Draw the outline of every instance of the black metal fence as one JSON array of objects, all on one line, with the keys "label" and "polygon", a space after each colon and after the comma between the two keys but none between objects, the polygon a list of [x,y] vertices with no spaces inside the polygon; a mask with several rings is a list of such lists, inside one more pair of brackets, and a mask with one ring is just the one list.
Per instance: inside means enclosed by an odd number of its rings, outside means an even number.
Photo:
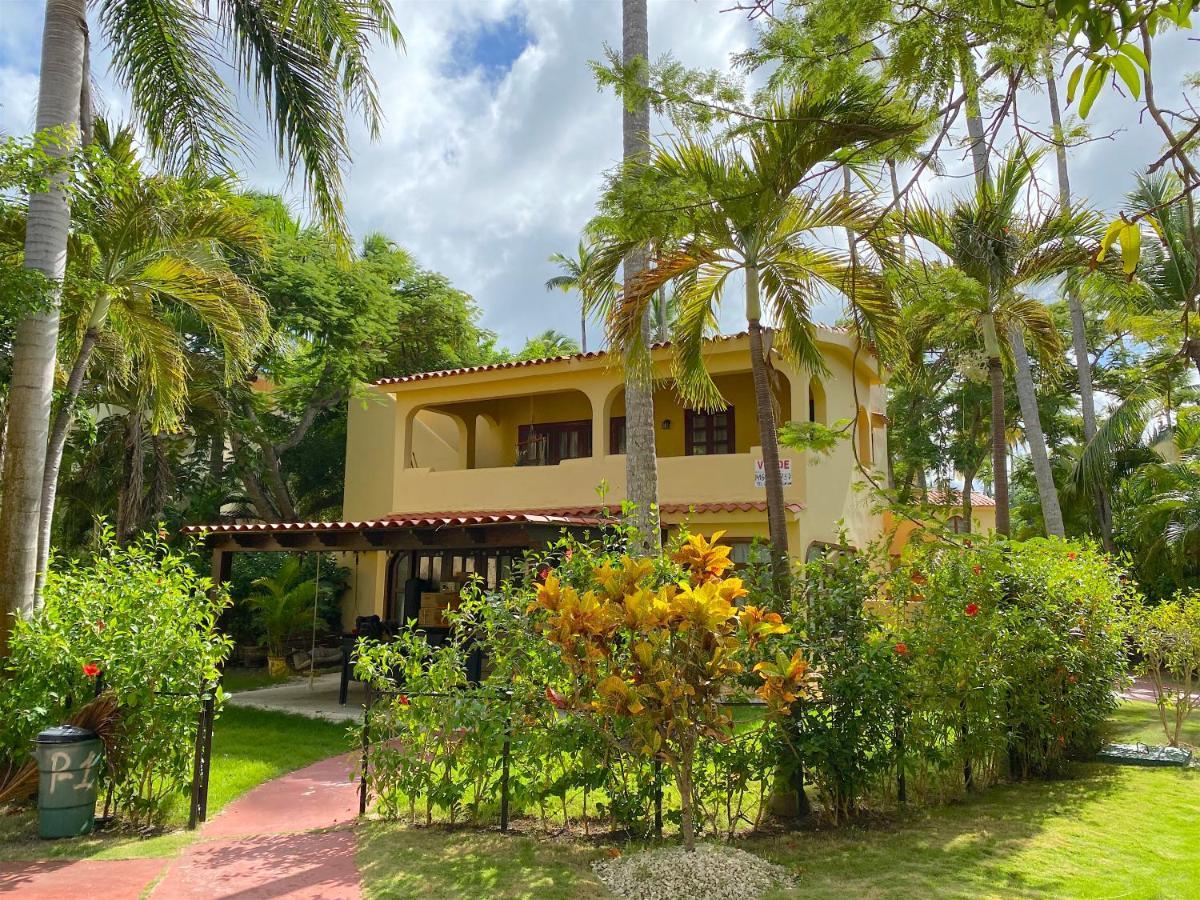
[{"label": "black metal fence", "polygon": [[[510,816],[510,777],[512,746],[512,713],[513,691],[488,692],[474,689],[469,692],[414,692],[392,689],[384,690],[376,689],[368,681],[363,707],[360,749],[361,754],[359,788],[359,817],[365,816],[369,805],[369,768],[372,737],[370,727],[371,713],[376,701],[390,697],[447,699],[462,699],[469,696],[474,699],[490,699],[510,705],[505,719],[504,739],[501,752],[500,813],[500,832],[509,832]],[[661,838],[663,830],[663,773],[661,759],[653,760],[653,825],[655,837]],[[766,704],[757,700],[724,701],[719,705],[731,708],[763,708]]]}]

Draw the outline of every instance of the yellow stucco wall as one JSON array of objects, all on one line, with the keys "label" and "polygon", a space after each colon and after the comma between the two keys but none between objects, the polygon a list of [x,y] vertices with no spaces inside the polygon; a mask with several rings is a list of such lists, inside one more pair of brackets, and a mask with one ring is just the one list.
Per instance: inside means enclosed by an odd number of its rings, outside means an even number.
[{"label": "yellow stucco wall", "polygon": [[[610,419],[624,414],[623,374],[608,355],[450,375],[366,389],[369,401],[351,403],[348,431],[344,515],[349,520],[373,519],[396,513],[515,510],[595,505],[602,484],[606,503],[616,506],[625,496],[625,457],[609,453]],[[862,544],[883,534],[883,514],[858,486],[864,481],[855,464],[855,445],[882,470],[886,445],[885,395],[876,357],[842,331],[821,328],[817,336],[828,371],[820,376],[815,404],[818,420],[866,422],[862,440],[842,440],[828,456],[783,450],[780,455],[792,461],[793,483],[784,489],[787,503],[804,507],[788,514],[792,554],[801,558],[812,541],[837,542],[843,526],[851,543]],[[654,395],[659,455],[659,499],[664,505],[764,501],[764,490],[754,482],[755,460],[761,459],[746,337],[713,340],[707,347],[706,363],[735,413],[735,453],[711,456],[685,456],[685,410],[671,386],[669,349],[655,350],[655,375],[662,380]],[[565,461],[555,466],[515,466],[519,428],[522,424],[590,420],[594,453],[590,457]],[[808,420],[810,374],[794,370],[775,354],[779,422]],[[692,528],[706,532],[725,527],[732,538],[766,537],[766,513],[752,510],[691,516]],[[363,586],[382,600],[382,560],[362,573]],[[663,517],[670,523],[685,517],[677,514]]]}]

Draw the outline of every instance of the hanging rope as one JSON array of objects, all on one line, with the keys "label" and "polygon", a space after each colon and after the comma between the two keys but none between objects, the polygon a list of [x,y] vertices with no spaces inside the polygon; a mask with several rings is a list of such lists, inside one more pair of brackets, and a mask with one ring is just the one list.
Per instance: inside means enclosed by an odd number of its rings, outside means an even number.
[{"label": "hanging rope", "polygon": [[316,568],[312,626],[310,654],[310,672],[309,687],[310,691],[315,690],[315,655],[317,636],[318,610],[320,586],[320,574],[321,554],[319,550],[316,554]]}]

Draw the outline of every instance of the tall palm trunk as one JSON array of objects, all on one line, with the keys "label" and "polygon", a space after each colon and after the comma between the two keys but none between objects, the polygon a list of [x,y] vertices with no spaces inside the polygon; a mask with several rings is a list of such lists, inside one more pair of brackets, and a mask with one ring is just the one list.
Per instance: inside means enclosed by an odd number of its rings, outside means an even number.
[{"label": "tall palm trunk", "polygon": [[[1008,337],[1013,349],[1015,382],[1036,482],[1046,530],[1048,534],[1061,537],[1065,535],[1061,510],[1050,464],[1036,400],[1036,390],[1022,332],[1015,326],[1009,329]],[[990,179],[988,154],[978,96],[979,87],[972,56],[966,51],[963,62],[964,88],[967,94],[966,121],[977,183],[983,185]],[[993,358],[989,350],[989,375],[992,379],[993,420],[999,417],[1002,432],[998,435],[995,420],[993,424],[993,454],[995,462],[997,441],[1002,441],[1004,453],[1004,471],[996,473],[995,489],[997,494],[997,531],[1006,535],[1010,531],[1006,437],[1003,433],[1003,371],[998,368],[999,356],[995,358],[997,373],[992,372]],[[1003,499],[1004,529],[1000,527],[1001,515],[1000,492],[1002,481],[1005,495]],[[995,379],[998,375],[1000,408],[996,411],[997,391]],[[995,332],[995,324],[993,319],[990,326]]]},{"label": "tall palm trunk", "polygon": [[779,448],[773,398],[762,335],[758,269],[749,265],[746,270],[746,312],[749,335],[751,369],[754,387],[759,436],[763,459],[772,574],[779,597],[787,597],[790,565],[789,547],[782,478],[779,466]]},{"label": "tall palm trunk", "polygon": [[[35,585],[40,500],[49,426],[58,334],[60,293],[55,288],[48,308],[25,317],[17,327],[13,348],[5,456],[2,476],[4,509],[0,513],[0,654],[6,653],[12,616],[30,614],[36,603]],[[84,0],[46,0],[36,131],[65,127],[78,138],[87,26]],[[58,285],[64,277],[70,214],[66,195],[58,182],[47,192],[34,194],[29,198],[24,255],[25,267],[39,271]],[[65,155],[69,147],[49,146],[48,153]]]},{"label": "tall palm trunk", "polygon": [[[1073,350],[1076,364],[1085,441],[1091,441],[1097,433],[1097,417],[1092,382],[1092,374],[1084,312],[1077,287],[1073,284],[1068,285],[1067,296],[1071,318]],[[1073,209],[1057,84],[1051,60],[1047,53],[1045,60],[1047,91],[1055,144],[1060,204],[1065,213]],[[1107,491],[1100,485],[1096,490],[1097,517],[1105,549],[1111,552],[1115,549],[1112,532],[1112,513]]]},{"label": "tall palm trunk", "polygon": [[39,515],[37,558],[36,594],[40,594],[45,578],[51,540],[57,488],[63,453],[73,419],[74,406],[81,392],[91,358],[100,338],[100,326],[91,324],[85,333],[68,379],[66,390],[52,424],[44,469]]},{"label": "tall palm trunk", "polygon": [[1045,529],[1048,536],[1065,537],[1065,529],[1056,486],[1054,482],[1044,435],[1040,423],[1040,416],[1028,353],[1023,336],[1019,328],[1011,327],[1008,332],[1014,355],[1014,379],[1024,425],[1025,439],[1029,447],[1031,460],[1034,469]]},{"label": "tall palm trunk", "polygon": [[988,314],[983,317],[981,322],[985,343],[989,381],[991,389],[991,424],[993,483],[996,505],[996,532],[1006,537],[1010,534],[1010,521],[1007,458],[1007,436],[1006,431],[1004,378],[998,338],[994,319]]},{"label": "tall palm trunk", "polygon": [[[626,383],[626,462],[627,497],[634,506],[633,519],[639,538],[639,551],[648,554],[656,553],[661,545],[657,497],[658,493],[652,370],[649,355],[649,307],[643,315],[641,340],[627,352],[625,361]],[[622,0],[622,61],[627,66],[636,60],[648,61],[648,30],[646,0]],[[634,105],[625,102],[623,116],[623,153],[625,161],[646,159],[649,154],[649,104],[644,100]],[[647,248],[640,247],[627,254],[623,262],[623,276],[627,286],[647,267]]]},{"label": "tall palm trunk", "polygon": [[581,343],[580,348],[582,353],[587,353],[587,318],[586,309],[581,303]]}]

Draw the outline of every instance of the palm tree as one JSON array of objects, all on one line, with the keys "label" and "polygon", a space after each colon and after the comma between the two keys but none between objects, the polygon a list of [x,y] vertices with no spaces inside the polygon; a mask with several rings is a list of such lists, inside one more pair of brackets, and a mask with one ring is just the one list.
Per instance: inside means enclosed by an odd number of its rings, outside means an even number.
[{"label": "palm tree", "polygon": [[[637,338],[625,343],[626,463],[626,496],[630,503],[640,551],[648,556],[662,547],[658,510],[658,486],[655,420],[653,405],[653,378],[649,347],[649,310],[640,304],[636,326]],[[622,62],[626,67],[640,65],[639,78],[645,84],[649,60],[647,10],[646,0],[622,0]],[[649,99],[623,98],[623,158],[625,165],[643,164],[650,154],[649,117]],[[648,262],[648,242],[629,243],[623,253],[623,279],[627,284],[643,276]],[[603,284],[614,281],[615,271],[602,276]]]},{"label": "palm tree", "polygon": [[[198,4],[175,0],[110,0],[100,5],[99,22],[118,82],[130,92],[133,114],[149,151],[171,170],[201,171],[226,167],[230,150],[246,129],[234,109],[234,93],[221,77],[221,67],[228,61],[268,110],[278,155],[292,171],[300,171],[322,221],[345,235],[341,171],[348,158],[347,106],[365,117],[374,135],[381,125],[376,86],[370,72],[369,55],[376,40],[401,43],[388,0],[330,0],[324,3],[288,3],[224,0]],[[21,320],[14,339],[5,454],[0,481],[4,504],[0,522],[0,654],[6,652],[10,615],[28,613],[34,606],[38,532],[58,340],[60,295],[52,290],[47,305]],[[38,135],[58,133],[69,137],[46,148],[52,156],[68,155],[90,123],[87,0],[46,0],[36,128]],[[64,174],[28,199],[24,265],[59,285],[65,273],[70,214]]]},{"label": "palm tree", "polygon": [[[1093,440],[1097,430],[1097,418],[1092,383],[1092,375],[1084,311],[1077,284],[1072,280],[1067,286],[1067,298],[1071,321],[1072,342],[1078,381],[1085,442]],[[1056,79],[1052,62],[1048,53],[1044,59],[1047,94],[1054,139],[1060,207],[1067,212],[1073,207],[1069,177],[1066,138],[1064,133]],[[1106,486],[1096,487],[1095,496],[1099,523],[1104,546],[1110,552],[1113,548],[1112,523],[1110,503]]]},{"label": "palm tree", "polygon": [[561,273],[547,280],[545,284],[546,291],[559,290],[564,292],[577,291],[581,294],[580,351],[587,353],[587,318],[588,310],[603,302],[602,298],[588,296],[589,292],[595,289],[611,292],[616,289],[615,283],[607,285],[597,284],[595,280],[589,277],[597,262],[597,251],[581,239],[574,258],[558,252],[554,254],[548,260],[558,265]]},{"label": "palm tree", "polygon": [[1134,212],[1148,215],[1160,240],[1150,247],[1140,266],[1141,278],[1150,288],[1158,308],[1172,310],[1178,315],[1183,337],[1179,353],[1200,370],[1200,337],[1193,336],[1197,326],[1197,315],[1200,311],[1200,278],[1197,273],[1196,250],[1197,235],[1200,231],[1200,215],[1189,221],[1191,207],[1186,201],[1170,200],[1180,195],[1181,183],[1175,175],[1163,174],[1139,177],[1135,190],[1127,198]]},{"label": "palm tree", "polygon": [[314,611],[317,595],[315,582],[302,578],[300,558],[293,556],[287,559],[275,575],[257,579],[252,583],[256,591],[247,598],[249,605],[258,612],[265,632],[272,675],[283,674],[287,671],[284,659],[288,642],[306,626],[316,621]]},{"label": "palm tree", "polygon": [[[816,166],[844,152],[888,140],[916,126],[911,116],[892,107],[877,83],[854,81],[835,96],[798,93],[787,100],[776,100],[763,114],[761,124],[719,140],[685,137],[657,150],[648,165],[630,171],[627,179],[639,185],[627,195],[657,206],[665,196],[682,213],[653,236],[658,252],[652,268],[624,285],[623,296],[610,309],[609,326],[615,346],[629,347],[642,340],[641,319],[660,287],[673,280],[680,312],[673,330],[676,381],[683,398],[701,408],[722,408],[725,403],[704,365],[703,344],[733,273],[741,272],[745,280],[744,302],[760,439],[766,473],[766,494],[774,576],[779,589],[785,589],[790,565],[775,414],[764,340],[763,313],[774,323],[774,346],[785,360],[818,373],[826,371],[816,344],[811,309],[823,288],[845,294],[867,338],[886,338],[892,328],[895,308],[879,277],[853,261],[849,253],[813,242],[814,233],[824,229],[850,229],[866,238],[876,251],[891,254],[874,207],[867,199],[842,193],[823,198],[812,189],[798,190]],[[644,239],[635,226],[631,235],[611,239],[605,255],[610,269],[631,243]],[[629,209],[629,219],[635,222],[645,209]]]},{"label": "palm tree", "polygon": [[521,360],[542,359],[574,355],[580,352],[580,346],[566,335],[553,329],[549,329],[528,339],[525,346],[517,358]]},{"label": "palm tree", "polygon": [[[1056,209],[1031,217],[1017,212],[1039,153],[1016,152],[1001,165],[994,179],[982,179],[973,194],[950,205],[913,205],[906,213],[906,230],[936,247],[965,278],[958,300],[958,313],[980,335],[987,363],[991,394],[992,463],[998,533],[1008,535],[1010,530],[1003,360],[1008,355],[1000,334],[1032,339],[1036,353],[1050,365],[1059,355],[1059,334],[1048,311],[1041,303],[1024,295],[1021,289],[1050,281],[1080,268],[1089,259],[1078,238],[1095,231],[1095,215]],[[1039,492],[1048,532],[1062,534],[1061,510],[1051,477],[1048,491],[1039,477]]]},{"label": "palm tree", "polygon": [[65,345],[75,348],[63,397],[52,421],[43,478],[38,541],[38,589],[48,558],[59,470],[76,403],[85,384],[94,353],[101,344],[118,359],[117,374],[128,380],[135,368],[147,395],[155,399],[151,420],[155,433],[174,422],[181,410],[188,380],[182,340],[170,317],[186,309],[217,339],[228,380],[244,372],[267,326],[266,306],[254,290],[230,271],[225,253],[258,254],[263,240],[257,222],[220,177],[186,176],[180,179],[145,176],[134,152],[132,128],[113,129],[100,118],[93,131],[105,163],[87,168],[93,177],[86,178],[75,205],[76,228],[83,238],[71,242],[64,302]]}]

